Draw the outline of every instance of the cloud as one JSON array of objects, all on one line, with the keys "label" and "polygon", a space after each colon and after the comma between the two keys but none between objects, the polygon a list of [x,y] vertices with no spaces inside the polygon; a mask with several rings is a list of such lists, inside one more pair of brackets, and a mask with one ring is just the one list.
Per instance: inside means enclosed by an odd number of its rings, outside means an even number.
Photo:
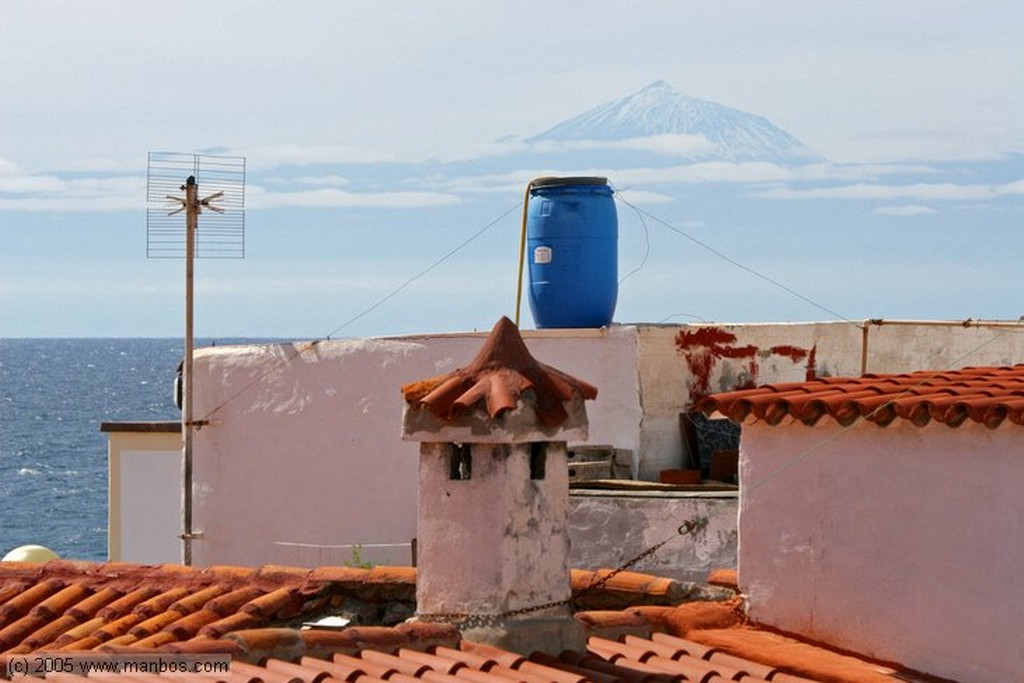
[{"label": "cloud", "polygon": [[772,199],[787,199],[791,200],[814,199],[896,200],[938,201],[961,200],[989,200],[1001,194],[1017,193],[1016,183],[1002,186],[982,185],[962,185],[951,183],[918,183],[907,185],[886,185],[859,183],[851,185],[806,189],[776,188],[760,192],[756,196]]},{"label": "cloud", "polygon": [[97,212],[141,209],[145,204],[146,180],[141,176],[91,177],[69,179],[50,174],[7,174],[13,165],[0,166],[0,211],[61,212]]},{"label": "cloud", "polygon": [[453,194],[434,192],[379,192],[353,193],[334,188],[288,192],[273,192],[256,185],[247,188],[247,203],[249,208],[256,209],[291,208],[386,208],[394,209],[413,208],[424,208],[453,205],[461,202],[460,198]]},{"label": "cloud", "polygon": [[675,197],[661,193],[625,188],[627,189],[619,189],[618,192],[623,198],[631,203],[644,205],[664,203],[675,201]]},{"label": "cloud", "polygon": [[1024,151],[1024,127],[987,130],[917,129],[866,132],[830,145],[829,156],[853,162],[873,162],[899,160],[912,160],[922,162],[961,161],[986,161],[1004,158],[1008,153]]},{"label": "cloud", "polygon": [[[928,175],[938,171],[927,165],[881,164],[860,165],[821,163],[792,167],[766,162],[727,162],[709,161],[663,167],[650,167],[573,169],[569,174],[563,169],[545,168],[519,169],[505,173],[430,179],[427,183],[436,188],[465,193],[499,193],[522,192],[530,179],[544,176],[575,175],[607,177],[615,188],[640,188],[678,184],[700,184],[704,183],[780,185],[786,183],[837,180],[871,180],[903,174]],[[778,188],[780,192],[790,192],[784,188]]]},{"label": "cloud", "polygon": [[538,140],[530,141],[517,138],[509,138],[490,143],[469,145],[444,151],[436,156],[437,160],[448,163],[469,161],[506,156],[513,154],[552,154],[597,150],[644,152],[673,157],[696,158],[717,151],[717,146],[702,135],[682,134],[661,134],[615,140],[582,139],[578,140]]},{"label": "cloud", "polygon": [[692,158],[715,152],[718,147],[703,135],[687,134],[661,134],[615,140],[601,140],[589,139],[562,141],[541,140],[529,142],[528,146],[531,151],[542,153],[557,153],[578,151],[603,150],[637,151],[669,156]]},{"label": "cloud", "polygon": [[337,145],[265,145],[230,150],[223,153],[228,155],[245,157],[247,166],[250,170],[262,170],[284,166],[301,166],[317,164],[372,164],[403,161],[394,153]]},{"label": "cloud", "polygon": [[289,183],[293,183],[324,187],[342,187],[350,184],[349,179],[338,175],[328,175],[326,176],[304,176],[292,178],[284,178],[276,180],[276,182]]},{"label": "cloud", "polygon": [[996,188],[997,195],[1024,195],[1024,179],[1018,181],[1002,185]]},{"label": "cloud", "polygon": [[901,206],[884,206],[875,208],[871,213],[878,215],[903,216],[912,216],[932,214],[937,212],[930,207],[921,205],[903,205]]}]

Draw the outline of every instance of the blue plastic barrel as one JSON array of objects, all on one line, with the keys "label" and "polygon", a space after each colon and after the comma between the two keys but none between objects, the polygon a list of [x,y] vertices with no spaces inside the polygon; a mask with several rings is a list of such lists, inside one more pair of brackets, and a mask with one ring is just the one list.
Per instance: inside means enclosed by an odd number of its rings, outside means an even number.
[{"label": "blue plastic barrel", "polygon": [[605,326],[612,321],[617,298],[617,247],[618,225],[614,199],[606,178],[588,177],[554,178],[536,179],[531,185],[527,216],[527,238],[530,281],[529,300],[533,318],[538,328],[588,328]]}]

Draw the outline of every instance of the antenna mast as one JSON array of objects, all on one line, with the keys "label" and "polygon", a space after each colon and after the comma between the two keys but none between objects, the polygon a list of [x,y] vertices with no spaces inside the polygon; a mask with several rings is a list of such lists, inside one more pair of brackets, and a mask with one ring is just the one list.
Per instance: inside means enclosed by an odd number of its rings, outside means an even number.
[{"label": "antenna mast", "polygon": [[[147,211],[147,255],[151,258],[185,257],[185,320],[183,372],[182,421],[183,453],[182,464],[182,563],[188,567],[193,561],[193,540],[202,537],[202,532],[195,529],[193,523],[193,440],[196,429],[205,423],[194,420],[194,262],[197,257],[244,258],[244,187],[245,159],[240,157],[218,157],[193,154],[149,153],[148,201],[172,202],[178,206]],[[219,214],[204,223],[204,232],[200,239],[198,218],[205,208]],[[169,217],[182,212],[186,213],[184,235]],[[203,186],[216,190],[202,199],[199,194],[199,178],[203,179]],[[191,173],[183,184],[175,187],[181,176],[191,166]],[[175,189],[184,192],[183,196],[167,194]],[[180,237],[184,237],[184,253],[181,255]]]}]

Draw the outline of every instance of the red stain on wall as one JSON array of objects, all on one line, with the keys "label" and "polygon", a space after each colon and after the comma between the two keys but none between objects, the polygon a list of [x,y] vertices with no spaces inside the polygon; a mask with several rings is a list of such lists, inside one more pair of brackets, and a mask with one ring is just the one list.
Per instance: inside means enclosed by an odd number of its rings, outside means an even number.
[{"label": "red stain on wall", "polygon": [[[718,359],[749,359],[746,368],[749,380],[741,386],[731,387],[736,390],[756,386],[759,369],[757,359],[760,349],[756,345],[735,346],[737,338],[734,334],[717,327],[703,327],[693,330],[681,330],[676,337],[675,343],[678,353],[683,357],[694,380],[690,388],[690,402],[710,393],[711,376]],[[787,358],[795,364],[806,360],[806,380],[815,378],[816,345],[808,349],[787,345],[772,346],[769,353]]]},{"label": "red stain on wall", "polygon": [[787,357],[795,363],[803,360],[808,356],[809,350],[789,345],[780,345],[771,347],[771,353],[773,354]]}]

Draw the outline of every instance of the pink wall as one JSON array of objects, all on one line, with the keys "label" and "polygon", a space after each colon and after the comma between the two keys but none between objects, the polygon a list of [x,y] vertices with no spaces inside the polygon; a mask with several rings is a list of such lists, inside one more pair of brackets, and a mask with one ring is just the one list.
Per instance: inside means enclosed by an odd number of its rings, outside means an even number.
[{"label": "pink wall", "polygon": [[[409,564],[409,548],[373,549],[372,544],[407,544],[416,534],[418,443],[402,441],[402,385],[454,370],[472,360],[486,337],[485,333],[379,339],[324,341],[311,348],[309,343],[205,348],[198,353],[196,365],[196,419],[210,415],[211,424],[198,430],[194,443],[194,528],[203,534],[193,545],[194,563],[251,565],[277,563],[307,566],[353,562],[353,550],[337,546],[363,544],[359,559],[376,563]],[[642,416],[638,400],[635,329],[613,328],[604,331],[588,330],[526,333],[526,343],[537,359],[599,386],[600,394],[587,411],[596,418],[590,429],[590,442],[636,450]]]},{"label": "pink wall", "polygon": [[741,485],[739,567],[741,587],[748,594],[751,619],[936,675],[977,683],[1023,679],[1024,583],[1020,578],[1024,560],[1024,433],[1013,423],[991,430],[971,422],[954,429],[939,424],[919,428],[901,419],[885,428],[861,421],[845,430],[829,419],[814,426],[744,424],[741,442]]}]

